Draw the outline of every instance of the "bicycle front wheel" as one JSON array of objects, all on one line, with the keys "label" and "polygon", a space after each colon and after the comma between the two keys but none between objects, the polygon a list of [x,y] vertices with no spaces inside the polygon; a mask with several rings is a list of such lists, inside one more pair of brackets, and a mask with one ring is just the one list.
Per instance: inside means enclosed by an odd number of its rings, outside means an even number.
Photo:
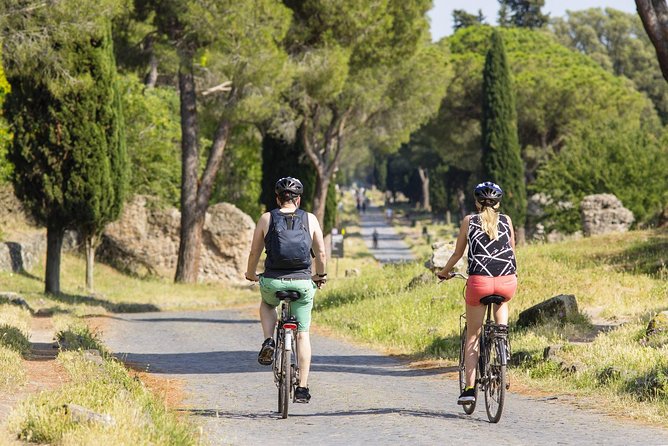
[{"label": "bicycle front wheel", "polygon": [[[460,394],[464,392],[466,385],[465,355],[466,347],[466,326],[465,324],[461,334],[460,350],[459,363],[459,384]],[[476,402],[474,400],[472,403],[464,404],[462,406],[464,411],[468,416],[474,412],[476,406]],[[476,397],[477,399],[477,390],[478,388],[477,383],[474,383]]]},{"label": "bicycle front wheel", "polygon": [[503,339],[497,338],[491,343],[487,344],[487,356],[488,364],[486,371],[485,401],[488,418],[491,423],[496,423],[500,420],[504,405],[505,400],[506,380],[505,345]]}]

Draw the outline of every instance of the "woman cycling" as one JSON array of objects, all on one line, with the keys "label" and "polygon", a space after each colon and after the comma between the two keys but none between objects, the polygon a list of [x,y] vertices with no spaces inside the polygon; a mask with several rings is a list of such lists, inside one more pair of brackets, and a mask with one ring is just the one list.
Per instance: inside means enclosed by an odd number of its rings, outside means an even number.
[{"label": "woman cycling", "polygon": [[465,357],[466,385],[464,392],[459,396],[458,404],[475,402],[475,394],[474,390],[480,331],[484,319],[485,307],[479,302],[482,298],[492,294],[503,296],[506,302],[494,306],[494,317],[497,324],[507,327],[508,317],[508,302],[514,295],[517,285],[514,232],[510,217],[499,213],[499,206],[504,191],[496,184],[489,181],[477,185],[474,191],[475,202],[478,213],[465,217],[461,225],[454,252],[444,267],[437,275],[441,279],[451,279],[453,267],[462,256],[468,243],[468,276],[465,299],[467,327]]}]

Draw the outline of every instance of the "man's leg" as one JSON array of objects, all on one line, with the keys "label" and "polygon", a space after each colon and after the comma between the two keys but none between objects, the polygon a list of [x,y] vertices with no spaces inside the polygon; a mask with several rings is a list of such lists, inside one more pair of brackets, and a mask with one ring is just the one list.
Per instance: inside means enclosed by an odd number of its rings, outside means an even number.
[{"label": "man's leg", "polygon": [[309,332],[298,332],[297,338],[299,367],[300,371],[300,380],[299,387],[308,387],[308,379],[311,361],[311,346]]},{"label": "man's leg", "polygon": [[263,365],[268,366],[273,362],[275,343],[273,339],[274,331],[277,320],[276,306],[279,302],[275,297],[275,288],[272,280],[263,278],[260,282],[260,289],[262,297],[259,312],[264,339],[261,349],[258,355],[258,362]]},{"label": "man's leg", "polygon": [[273,337],[274,331],[277,321],[277,315],[276,308],[271,306],[262,299],[260,307],[259,312],[263,333],[265,339]]}]

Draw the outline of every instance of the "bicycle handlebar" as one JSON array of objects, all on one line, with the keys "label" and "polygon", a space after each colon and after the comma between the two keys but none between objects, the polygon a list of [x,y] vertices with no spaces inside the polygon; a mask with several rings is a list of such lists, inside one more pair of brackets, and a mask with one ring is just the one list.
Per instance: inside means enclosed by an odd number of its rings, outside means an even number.
[{"label": "bicycle handlebar", "polygon": [[468,276],[458,272],[451,272],[447,278],[439,276],[440,282],[442,282],[448,279],[456,277],[459,278],[466,280],[467,280]]}]

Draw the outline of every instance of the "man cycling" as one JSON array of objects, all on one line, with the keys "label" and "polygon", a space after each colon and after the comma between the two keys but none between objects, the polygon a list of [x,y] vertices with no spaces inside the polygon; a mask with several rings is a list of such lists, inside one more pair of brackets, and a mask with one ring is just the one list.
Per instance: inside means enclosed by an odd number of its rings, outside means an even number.
[{"label": "man cycling", "polygon": [[[322,231],[315,215],[299,209],[304,186],[297,178],[287,177],[278,180],[275,186],[276,201],[279,208],[263,214],[258,221],[254,233],[245,276],[248,281],[260,281],[261,302],[259,312],[265,340],[258,355],[258,362],[263,365],[272,365],[275,346],[273,335],[277,320],[276,308],[280,301],[274,296],[278,290],[294,290],[300,292],[301,298],[291,303],[291,310],[298,320],[298,331],[297,340],[300,369],[300,382],[295,391],[295,402],[308,403],[311,397],[308,385],[308,378],[311,360],[311,346],[308,332],[316,287],[320,288],[326,281],[326,255]],[[260,277],[255,273],[263,247],[267,252],[264,272]],[[285,226],[293,231],[290,236],[280,235],[276,228]],[[315,254],[315,276],[311,270],[311,251]],[[286,259],[285,252],[294,253]]]}]

